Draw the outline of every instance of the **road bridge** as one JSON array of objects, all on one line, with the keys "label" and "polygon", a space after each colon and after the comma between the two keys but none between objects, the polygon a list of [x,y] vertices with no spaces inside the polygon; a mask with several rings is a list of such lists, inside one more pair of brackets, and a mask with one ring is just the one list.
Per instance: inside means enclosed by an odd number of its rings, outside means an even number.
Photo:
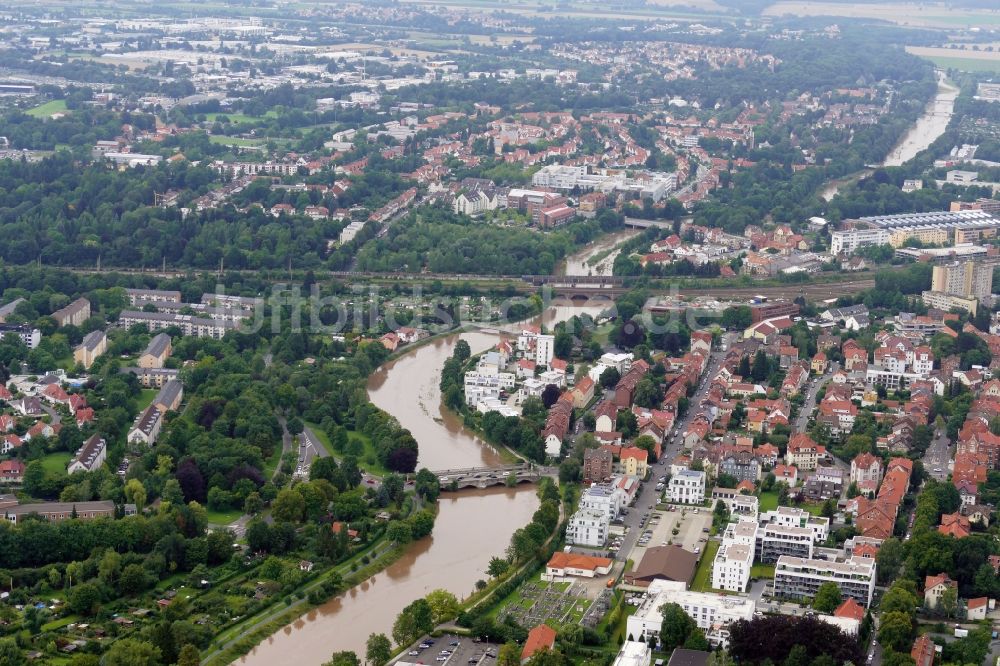
[{"label": "road bridge", "polygon": [[522,483],[534,483],[544,476],[549,476],[552,472],[546,468],[530,464],[519,464],[494,467],[485,467],[442,470],[433,472],[438,478],[442,491],[472,488],[484,488],[500,485],[508,485],[508,479],[514,479],[513,485],[518,485]]}]

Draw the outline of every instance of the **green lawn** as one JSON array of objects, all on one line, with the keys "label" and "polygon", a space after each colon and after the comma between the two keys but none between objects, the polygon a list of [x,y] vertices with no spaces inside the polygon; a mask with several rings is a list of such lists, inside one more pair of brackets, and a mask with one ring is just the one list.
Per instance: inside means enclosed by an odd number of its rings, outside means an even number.
[{"label": "green lawn", "polygon": [[[242,511],[238,509],[232,509],[225,511],[220,511],[206,510],[207,519],[209,523],[219,525],[227,525],[237,519],[242,515]],[[271,477],[264,477],[269,479]]]},{"label": "green lawn", "polygon": [[67,452],[56,452],[44,456],[41,460],[42,465],[47,473],[58,475],[65,474],[68,463],[72,458],[72,454]]},{"label": "green lawn", "polygon": [[[378,459],[373,444],[367,435],[354,431],[349,431],[349,440],[353,443],[360,444],[359,467],[368,473],[378,476],[383,476],[389,473],[388,469],[383,466]],[[343,453],[335,451],[326,432],[316,423],[306,422],[306,424],[319,440],[328,453],[339,460],[343,457]]]},{"label": "green lawn", "polygon": [[49,622],[42,625],[42,631],[47,632],[63,627],[75,622],[80,618],[76,615],[70,615]]},{"label": "green lawn", "polygon": [[778,505],[778,492],[763,492],[759,494],[759,511],[763,512],[776,509]]},{"label": "green lawn", "polygon": [[282,446],[279,445],[275,447],[274,451],[270,457],[264,462],[263,471],[265,481],[266,480],[271,480],[280,462],[282,453]]},{"label": "green lawn", "polygon": [[952,68],[968,72],[1000,72],[1000,60],[956,57],[932,56],[927,56],[921,55],[921,57],[931,61],[937,66],[943,69],[950,69]]},{"label": "green lawn", "polygon": [[707,591],[711,590],[711,568],[720,545],[718,541],[708,541],[706,545],[690,588],[693,591]]},{"label": "green lawn", "polygon": [[769,579],[773,579],[775,574],[775,564],[758,564],[751,567],[751,578],[757,578],[761,579],[765,578]]},{"label": "green lawn", "polygon": [[823,508],[823,503],[803,503],[799,508],[803,509],[809,513],[814,516],[821,516]]},{"label": "green lawn", "polygon": [[26,111],[27,115],[38,118],[44,118],[56,113],[67,111],[66,101],[61,99],[59,100],[53,100],[33,108]]},{"label": "green lawn", "polygon": [[141,389],[140,394],[137,400],[137,407],[140,412],[150,405],[159,391],[156,389]]},{"label": "green lawn", "polygon": [[222,145],[238,147],[260,147],[266,145],[266,140],[262,139],[250,139],[239,137],[231,137],[223,135],[213,135],[209,137],[211,143]]},{"label": "green lawn", "polygon": [[257,122],[263,120],[263,117],[251,116],[240,113],[213,112],[204,114],[208,122],[214,122],[217,118],[222,117],[228,118],[231,123],[248,123]]}]

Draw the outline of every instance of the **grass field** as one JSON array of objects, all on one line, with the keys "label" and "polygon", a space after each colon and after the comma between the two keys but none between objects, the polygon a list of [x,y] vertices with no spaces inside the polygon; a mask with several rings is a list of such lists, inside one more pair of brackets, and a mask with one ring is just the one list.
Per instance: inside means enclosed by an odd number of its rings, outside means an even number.
[{"label": "grass field", "polygon": [[711,568],[720,545],[718,541],[708,541],[706,545],[691,585],[691,590],[696,591],[707,591],[711,589]]},{"label": "grass field", "polygon": [[242,515],[242,511],[237,509],[234,509],[226,511],[218,511],[206,510],[207,521],[212,524],[223,525],[227,525],[237,519]]},{"label": "grass field", "polygon": [[159,391],[156,389],[141,389],[141,391],[137,401],[137,407],[140,412],[150,405]]},{"label": "grass field", "polygon": [[72,458],[72,454],[65,452],[57,452],[46,455],[41,459],[42,465],[47,473],[58,475],[66,473],[66,469],[69,462]]},{"label": "grass field", "polygon": [[778,493],[774,492],[763,492],[759,494],[759,511],[762,512],[773,510],[777,508],[778,504]]},{"label": "grass field", "polygon": [[1000,60],[993,60],[970,58],[959,58],[935,56],[921,56],[931,61],[938,67],[944,69],[956,69],[968,72],[1000,72]]},{"label": "grass field", "polygon": [[751,566],[751,578],[762,578],[773,579],[775,574],[775,565],[771,564],[759,564]]},{"label": "grass field", "polygon": [[27,115],[38,118],[43,118],[59,112],[66,112],[67,108],[65,100],[53,100],[41,105],[26,111]]},{"label": "grass field", "polygon": [[213,135],[209,137],[210,142],[216,144],[237,147],[261,147],[266,145],[267,141],[263,139],[250,139],[239,137],[231,137],[223,135]]},{"label": "grass field", "polygon": [[[262,121],[266,116],[251,116],[240,113],[213,112],[204,114],[208,122],[214,122],[217,118],[222,117],[228,118],[231,123],[252,123]],[[277,114],[268,111],[268,116],[272,117]]]},{"label": "grass field", "polygon": [[270,480],[273,476],[280,462],[282,451],[282,446],[276,446],[274,451],[270,457],[264,462],[263,471],[265,481],[266,480]]},{"label": "grass field", "polygon": [[[354,431],[348,431],[349,438],[352,443],[360,443],[359,467],[364,471],[377,476],[384,476],[390,472],[378,460],[373,444],[368,436]],[[343,457],[342,453],[335,451],[327,435],[318,424],[306,422],[306,424],[319,440],[328,453],[339,460]]]}]

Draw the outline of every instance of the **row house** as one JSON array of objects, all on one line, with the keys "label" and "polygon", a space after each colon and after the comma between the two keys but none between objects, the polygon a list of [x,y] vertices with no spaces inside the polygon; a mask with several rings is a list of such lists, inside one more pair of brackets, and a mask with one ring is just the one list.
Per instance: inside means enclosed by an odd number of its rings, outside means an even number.
[{"label": "row house", "polygon": [[573,401],[571,396],[568,392],[563,394],[549,410],[544,428],[542,432],[542,437],[545,444],[546,454],[552,457],[558,457],[561,451],[562,443],[569,431],[573,408]]}]

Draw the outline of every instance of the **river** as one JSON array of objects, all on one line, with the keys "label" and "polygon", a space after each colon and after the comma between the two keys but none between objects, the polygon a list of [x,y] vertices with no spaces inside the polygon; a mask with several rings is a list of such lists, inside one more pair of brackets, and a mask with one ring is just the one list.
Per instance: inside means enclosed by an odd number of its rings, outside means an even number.
[{"label": "river", "polygon": [[[563,275],[572,276],[610,276],[612,272],[613,262],[621,250],[616,247],[642,232],[636,231],[619,231],[602,237],[566,258],[558,272]],[[589,259],[603,253],[608,253],[601,260],[592,265],[588,263]]]},{"label": "river", "polygon": [[[477,580],[488,578],[485,571],[490,558],[503,552],[515,530],[529,523],[539,503],[533,486],[522,486],[516,489],[497,488],[442,495],[432,536],[411,545],[401,559],[366,582],[316,608],[267,638],[237,663],[256,666],[291,663],[300,666],[319,666],[337,651],[354,650],[363,660],[367,635],[380,632],[391,636],[391,627],[398,613],[409,603],[435,589],[446,588],[461,598],[470,595]],[[499,340],[497,334],[475,331],[446,336],[414,349],[381,367],[367,382],[370,400],[396,417],[416,438],[420,447],[418,466],[436,469],[499,464],[503,461],[498,452],[464,429],[459,419],[442,407],[438,386],[443,365],[459,338],[468,341],[474,354],[490,348]],[[602,308],[561,306],[548,308],[541,319],[548,327],[575,314],[598,314]]]},{"label": "river", "polygon": [[[923,115],[919,118],[882,162],[881,166],[900,166],[927,148],[945,132],[954,112],[954,106],[959,90],[945,79],[943,75],[939,74],[939,84],[936,96],[927,106]],[[843,186],[872,174],[871,168],[830,182],[820,191],[820,196],[826,201],[830,201]]]},{"label": "river", "polygon": [[904,136],[900,143],[889,153],[882,166],[900,166],[914,157],[921,151],[927,148],[944,133],[954,112],[954,105],[959,92],[958,88],[948,82],[943,75],[939,75],[938,91],[935,97],[927,106],[924,113]]}]

